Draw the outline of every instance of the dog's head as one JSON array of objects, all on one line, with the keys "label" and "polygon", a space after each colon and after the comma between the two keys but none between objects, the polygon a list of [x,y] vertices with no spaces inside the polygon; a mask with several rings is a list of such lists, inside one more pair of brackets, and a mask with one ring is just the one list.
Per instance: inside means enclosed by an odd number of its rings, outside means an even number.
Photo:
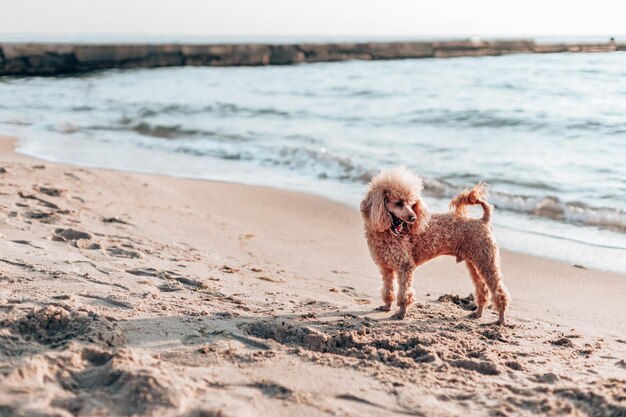
[{"label": "dog's head", "polygon": [[424,231],[430,218],[430,212],[421,199],[422,181],[419,177],[403,167],[380,172],[371,180],[367,194],[361,203],[361,212],[367,228],[379,232],[388,231],[397,235],[405,231],[416,233]]}]

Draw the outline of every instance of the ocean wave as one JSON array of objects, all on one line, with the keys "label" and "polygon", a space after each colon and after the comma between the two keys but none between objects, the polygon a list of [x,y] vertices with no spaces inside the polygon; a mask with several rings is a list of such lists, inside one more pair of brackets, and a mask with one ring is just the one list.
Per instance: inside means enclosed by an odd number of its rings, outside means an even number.
[{"label": "ocean wave", "polygon": [[182,145],[173,147],[172,151],[195,156],[209,156],[215,158],[233,161],[254,160],[254,153],[249,152],[234,150],[227,147],[219,147],[208,149],[200,149],[194,146]]},{"label": "ocean wave", "polygon": [[607,135],[621,135],[626,133],[626,123],[615,123],[603,122],[596,120],[585,120],[583,121],[571,122],[565,125],[565,128],[571,131],[582,131],[599,132],[603,133]]},{"label": "ocean wave", "polygon": [[[44,146],[50,138],[59,137],[64,144],[90,140],[110,143],[111,160],[116,160],[119,143],[187,155],[174,158],[179,163],[193,159],[210,176],[214,169],[211,158],[235,161],[249,170],[276,176],[275,186],[284,185],[283,176],[294,176],[310,183],[311,187],[361,190],[377,169],[404,163],[427,174],[425,195],[438,199],[432,206],[443,206],[465,186],[484,180],[494,185],[491,200],[506,218],[540,219],[626,231],[624,210],[626,174],[619,159],[625,151],[624,92],[619,83],[624,66],[624,55],[607,54],[598,65],[599,55],[578,54],[575,60],[565,54],[550,60],[520,56],[495,60],[485,67],[483,60],[443,61],[398,61],[383,63],[348,63],[331,67],[327,65],[238,70],[212,69],[164,69],[147,72],[110,72],[78,78],[38,78],[0,83],[0,126],[17,135],[32,136]],[[603,74],[581,74],[579,68],[598,68]],[[476,160],[489,164],[486,169],[474,170]],[[54,152],[71,154],[71,146]],[[200,161],[190,155],[208,157]],[[177,169],[166,165],[164,171]]]},{"label": "ocean wave", "polygon": [[626,125],[622,122],[613,122],[606,120],[594,119],[548,118],[545,114],[531,115],[518,112],[514,115],[497,110],[484,110],[476,109],[456,110],[442,108],[438,109],[427,109],[398,116],[400,120],[409,125],[426,125],[465,128],[519,129],[529,131],[540,131],[571,137],[579,136],[583,132],[593,132],[609,136],[614,135],[621,135],[626,133]]},{"label": "ocean wave", "polygon": [[291,118],[294,114],[291,112],[285,111],[273,108],[274,107],[251,107],[239,105],[232,103],[226,103],[220,102],[213,106],[208,106],[204,109],[219,113],[222,115],[243,115],[257,117],[276,116],[286,118]]},{"label": "ocean wave", "polygon": [[626,212],[615,208],[595,207],[586,206],[576,202],[565,202],[553,196],[540,197],[500,195],[495,192],[492,201],[496,207],[516,212],[521,212],[540,217],[544,217],[553,220],[563,221],[567,223],[589,226],[594,226],[624,233],[626,233]]},{"label": "ocean wave", "polygon": [[29,126],[33,124],[32,122],[22,119],[12,118],[14,119],[4,120],[1,122],[8,125],[21,126]]},{"label": "ocean wave", "polygon": [[[208,156],[228,160],[245,160],[280,169],[287,169],[306,176],[312,176],[318,179],[363,184],[367,184],[378,171],[375,167],[359,162],[354,158],[336,155],[323,148],[297,146],[273,148],[258,144],[243,148],[232,143],[177,144],[172,141],[168,147],[171,151],[199,156]],[[566,202],[553,195],[541,195],[535,196],[503,192],[496,189],[490,193],[489,201],[499,210],[523,214],[578,225],[591,226],[626,233],[626,212],[617,208],[601,207],[593,207],[577,201]],[[448,179],[436,178],[424,178],[424,195],[438,199],[451,199],[464,188]],[[495,185],[511,185],[548,192],[556,192],[556,188],[543,182],[515,181],[504,179],[492,180]],[[476,182],[480,179],[471,174],[461,174],[454,177],[466,184]]]},{"label": "ocean wave", "polygon": [[202,132],[194,129],[185,129],[180,126],[182,125],[153,125],[143,122],[133,126],[131,129],[135,132],[141,135],[159,138],[171,139],[189,136],[196,136]]},{"label": "ocean wave", "polygon": [[234,116],[263,117],[274,116],[284,118],[290,118],[295,116],[294,112],[285,111],[270,107],[263,107],[245,106],[233,103],[225,102],[219,102],[209,105],[198,105],[178,104],[150,105],[127,105],[126,110],[131,113],[135,113],[137,118],[141,119],[164,115],[175,115],[182,116],[189,115],[206,114],[210,113],[220,116]]},{"label": "ocean wave", "polygon": [[[617,208],[601,207],[593,207],[577,201],[568,202],[562,201],[558,197],[549,195],[543,196],[532,196],[506,193],[492,190],[488,199],[497,209],[534,216],[576,225],[593,226],[626,234],[626,212]],[[426,194],[436,198],[452,198],[457,195],[461,188],[444,180],[438,179],[426,178],[424,182]]]},{"label": "ocean wave", "polygon": [[493,128],[503,128],[523,126],[530,129],[538,129],[546,127],[548,125],[529,118],[514,117],[509,115],[500,115],[498,111],[494,110],[485,111],[476,109],[462,110],[438,109],[428,109],[413,114],[406,122],[410,124],[416,124],[441,125],[458,127]]},{"label": "ocean wave", "polygon": [[372,98],[381,98],[395,96],[403,94],[393,91],[388,91],[376,90],[369,88],[353,88],[345,86],[338,86],[330,89],[333,96],[351,97]]},{"label": "ocean wave", "polygon": [[529,189],[543,190],[557,192],[558,188],[539,180],[531,181],[533,180],[508,179],[503,177],[493,178],[486,178],[473,173],[452,173],[442,176],[441,179],[449,182],[452,181],[461,181],[464,183],[469,182],[469,183],[482,181],[488,183],[498,183],[498,185],[507,185]]},{"label": "ocean wave", "polygon": [[75,112],[89,112],[94,110],[96,109],[92,106],[86,105],[80,105],[76,106],[72,106],[70,109],[70,111]]},{"label": "ocean wave", "polygon": [[499,184],[504,184],[526,188],[531,189],[544,190],[556,192],[559,189],[542,181],[535,181],[511,180],[503,178],[499,178],[497,179],[484,179],[483,181],[490,183],[491,182],[496,182]]},{"label": "ocean wave", "polygon": [[233,133],[228,133],[212,130],[185,128],[180,124],[153,124],[146,122],[138,122],[131,118],[123,117],[118,122],[118,124],[102,125],[90,125],[82,127],[66,123],[53,127],[52,130],[67,134],[73,134],[77,132],[99,131],[112,132],[131,132],[138,135],[151,138],[172,140],[177,139],[207,139],[218,142],[227,142],[238,143],[250,141],[251,138],[241,135]]},{"label": "ocean wave", "polygon": [[[312,138],[291,135],[282,139],[295,144],[289,147],[272,141],[267,142],[258,140],[258,135],[252,134],[248,137],[237,134],[186,127],[182,124],[162,124],[123,118],[118,124],[89,126],[82,129],[66,123],[54,129],[69,135],[81,130],[100,130],[126,132],[163,143],[141,142],[142,146],[163,148],[173,152],[230,160],[247,161],[281,169],[287,169],[323,180],[332,180],[366,184],[378,170],[364,161],[370,161],[372,156],[364,155],[359,159],[358,155],[345,156],[335,154],[322,147],[314,146],[319,142]],[[525,181],[508,178],[480,178],[471,173],[453,172],[441,178],[425,178],[425,194],[439,199],[452,198],[461,190],[459,185],[485,180],[499,186],[510,186],[518,191],[522,190],[534,195],[526,195],[494,190],[490,201],[499,209],[573,224],[598,227],[626,233],[626,213],[622,210],[604,207],[592,207],[581,203],[564,201],[558,198],[559,189],[548,183],[538,180]],[[165,111],[180,111],[173,107]]]},{"label": "ocean wave", "polygon": [[[318,179],[367,184],[378,171],[376,168],[356,161],[352,158],[336,155],[323,148],[283,147],[278,150],[260,147],[243,151],[238,147],[206,149],[199,149],[192,146],[175,147],[176,152],[192,153],[196,155],[205,155],[232,160],[247,160],[278,168],[291,170],[306,175],[313,176]],[[577,225],[592,226],[619,232],[626,233],[626,212],[617,208],[593,207],[577,201],[566,202],[553,195],[533,196],[510,193],[494,190],[488,199],[499,210],[523,214]],[[425,195],[439,199],[449,199],[457,195],[462,189],[459,185],[443,179],[433,178],[424,178]],[[518,185],[522,187],[547,191],[555,191],[554,187],[541,182],[515,182],[507,180],[495,180],[496,184]],[[475,179],[467,179],[463,182],[471,182]]]},{"label": "ocean wave", "polygon": [[324,148],[315,149],[299,147],[283,147],[277,153],[271,152],[261,157],[264,163],[300,171],[305,172],[320,179],[331,179],[348,182],[367,183],[376,172],[374,168],[369,167],[354,162],[352,159],[335,155],[329,152]]},{"label": "ocean wave", "polygon": [[[262,106],[246,105],[229,102],[216,102],[212,104],[195,105],[181,103],[159,104],[133,103],[115,103],[113,107],[124,115],[119,119],[121,124],[156,124],[162,116],[168,120],[179,119],[184,124],[186,117],[206,115],[210,118],[247,118],[296,120],[315,120],[343,124],[368,125],[376,128],[394,125],[401,126],[413,126],[418,125],[462,129],[493,129],[507,131],[517,131],[542,132],[566,138],[574,138],[587,135],[592,131],[594,135],[611,136],[626,134],[626,125],[622,121],[599,117],[575,118],[565,116],[547,115],[543,113],[532,114],[519,109],[507,111],[499,109],[473,109],[429,108],[388,115],[376,115],[345,112],[336,112],[332,109],[316,110],[298,107],[287,110],[271,106]],[[105,109],[86,105],[67,108],[72,113],[107,113],[111,111],[109,107]],[[162,132],[149,130],[145,134],[159,137],[163,134],[167,137],[176,137],[176,132]],[[359,90],[353,92],[361,99],[378,94],[369,90]],[[184,136],[190,136],[185,126],[178,126]]]}]

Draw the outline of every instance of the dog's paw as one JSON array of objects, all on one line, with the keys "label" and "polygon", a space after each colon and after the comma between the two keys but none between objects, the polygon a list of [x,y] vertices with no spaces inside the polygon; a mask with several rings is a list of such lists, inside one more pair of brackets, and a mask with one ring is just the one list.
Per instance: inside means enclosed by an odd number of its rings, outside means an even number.
[{"label": "dog's paw", "polygon": [[483,313],[482,309],[477,309],[468,315],[467,317],[473,319],[478,319],[482,317],[482,313]]},{"label": "dog's paw", "polygon": [[380,306],[375,308],[375,311],[379,311],[388,312],[391,310],[391,305],[382,305]]},{"label": "dog's paw", "polygon": [[406,316],[407,312],[406,309],[401,308],[401,309],[391,316],[390,319],[395,320],[403,320]]},{"label": "dog's paw", "polygon": [[498,319],[495,324],[498,325],[505,325],[505,320],[504,311],[500,311]]}]

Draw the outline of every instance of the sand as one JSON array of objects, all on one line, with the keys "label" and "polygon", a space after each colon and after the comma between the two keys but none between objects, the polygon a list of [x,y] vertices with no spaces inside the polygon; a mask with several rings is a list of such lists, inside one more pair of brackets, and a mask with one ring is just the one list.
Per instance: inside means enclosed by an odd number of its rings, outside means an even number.
[{"label": "sand", "polygon": [[558,262],[504,251],[502,268],[513,299],[507,326],[494,326],[495,315],[490,309],[480,321],[469,319],[471,283],[464,266],[442,257],[417,270],[415,275],[416,303],[404,322],[389,321],[390,313],[375,312],[381,282],[365,244],[358,212],[320,197],[267,188],[84,168],[35,160],[13,153],[13,140],[0,140],[0,408],[0,416],[90,416],[97,415],[212,416],[467,416],[571,415],[626,416],[626,276],[585,269]]}]

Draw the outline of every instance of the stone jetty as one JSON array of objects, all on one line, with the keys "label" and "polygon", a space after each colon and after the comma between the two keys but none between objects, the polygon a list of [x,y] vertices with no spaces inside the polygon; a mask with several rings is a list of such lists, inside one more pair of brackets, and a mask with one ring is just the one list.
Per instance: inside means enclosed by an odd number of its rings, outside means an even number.
[{"label": "stone jetty", "polygon": [[528,40],[495,41],[486,41],[397,42],[302,44],[119,44],[112,45],[96,44],[0,43],[0,75],[37,76],[81,73],[97,70],[120,68],[148,68],[182,66],[258,66],[353,60],[378,60],[491,56],[526,53],[562,53],[626,51],[626,43],[618,43],[544,44]]}]

